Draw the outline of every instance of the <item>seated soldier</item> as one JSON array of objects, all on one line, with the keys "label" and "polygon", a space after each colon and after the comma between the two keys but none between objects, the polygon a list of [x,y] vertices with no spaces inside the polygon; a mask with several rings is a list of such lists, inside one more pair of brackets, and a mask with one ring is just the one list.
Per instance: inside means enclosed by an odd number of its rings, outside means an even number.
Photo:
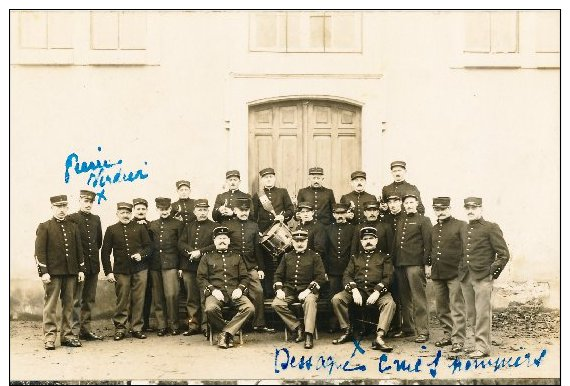
[{"label": "seated soldier", "polygon": [[369,306],[376,305],[380,312],[377,328],[377,335],[372,344],[372,348],[387,352],[391,351],[392,347],[386,344],[383,339],[388,329],[396,307],[391,295],[388,291],[393,276],[393,268],[390,256],[375,250],[378,240],[376,227],[365,227],[360,230],[360,238],[364,251],[351,257],[343,277],[344,290],[336,294],[331,301],[333,309],[339,320],[343,333],[338,339],[333,340],[333,344],[341,344],[353,339],[349,316],[349,305],[352,301],[358,306],[363,306],[363,295],[367,297],[365,305]]},{"label": "seated soldier", "polygon": [[[228,227],[220,226],[213,229],[213,237],[216,250],[208,253],[203,256],[198,266],[197,277],[199,288],[203,289],[205,300],[205,311],[208,323],[214,328],[221,331],[218,337],[218,347],[226,349],[233,346],[233,337],[247,320],[254,315],[255,309],[251,302],[245,295],[248,291],[247,285],[249,280],[244,261],[238,253],[227,251],[230,241]],[[229,322],[225,321],[222,312],[222,306],[238,307],[238,312]]]},{"label": "seated soldier", "polygon": [[[308,232],[299,230],[292,233],[294,251],[286,253],[275,272],[275,284],[276,296],[272,303],[272,307],[291,331],[296,331],[295,342],[300,342],[305,338],[305,348],[309,349],[313,347],[313,336],[315,328],[318,296],[320,287],[325,281],[325,273],[324,266],[320,257],[317,253],[307,248],[308,240]],[[304,323],[298,320],[294,313],[289,309],[289,305],[296,302],[301,302],[304,312]]]}]

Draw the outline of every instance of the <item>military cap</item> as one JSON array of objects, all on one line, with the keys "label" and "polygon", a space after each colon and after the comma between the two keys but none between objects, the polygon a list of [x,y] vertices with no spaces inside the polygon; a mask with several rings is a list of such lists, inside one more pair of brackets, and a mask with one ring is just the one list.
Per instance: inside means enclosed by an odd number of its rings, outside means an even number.
[{"label": "military cap", "polygon": [[390,165],[390,169],[393,169],[395,167],[401,167],[405,169],[406,169],[406,162],[402,161],[392,161]]},{"label": "military cap", "polygon": [[314,210],[313,205],[311,203],[303,201],[298,203],[297,206],[298,211],[300,211],[300,209],[304,208],[312,210]]},{"label": "military cap", "polygon": [[297,230],[292,232],[292,238],[296,240],[304,240],[308,238],[308,232],[303,230]]},{"label": "military cap", "polygon": [[351,180],[353,180],[360,177],[366,179],[366,173],[362,171],[353,171],[355,172],[351,173]]},{"label": "military cap", "polygon": [[186,186],[189,188],[191,187],[191,185],[189,181],[185,180],[180,180],[176,182],[176,188],[179,189],[180,187],[185,185]]},{"label": "military cap", "polygon": [[275,175],[275,172],[273,168],[263,168],[259,173],[261,177],[262,177],[268,174],[272,174]]},{"label": "military cap", "polygon": [[450,198],[448,197],[434,197],[433,200],[433,207],[436,208],[446,208],[450,206]]},{"label": "military cap", "polygon": [[309,175],[324,175],[324,171],[323,168],[319,167],[313,167],[309,169]]},{"label": "military cap", "polygon": [[251,208],[251,203],[249,198],[237,198],[235,201],[234,208],[238,208],[242,210],[246,210]]},{"label": "military cap", "polygon": [[416,194],[417,193],[411,192],[407,192],[402,195],[402,200],[404,200],[409,197],[414,197],[417,201],[418,199],[418,198]]},{"label": "military cap", "polygon": [[373,236],[377,238],[377,229],[374,227],[364,227],[359,231],[360,235],[360,239],[362,239],[364,236],[369,235]]},{"label": "military cap", "polygon": [[464,199],[464,205],[465,207],[470,206],[478,206],[478,207],[482,206],[482,198],[476,197],[468,197]]},{"label": "military cap", "polygon": [[241,178],[240,176],[240,172],[237,170],[231,170],[226,172],[226,179],[231,178],[229,177],[234,177]]},{"label": "military cap", "polygon": [[363,203],[363,208],[364,210],[371,209],[380,209],[380,204],[379,202],[374,200],[375,201],[370,200],[372,201],[367,201]]},{"label": "military cap", "polygon": [[196,199],[195,202],[195,207],[197,207],[208,208],[209,206],[208,200],[206,199]]},{"label": "military cap", "polygon": [[117,204],[117,210],[125,209],[131,211],[132,211],[133,205],[129,203],[125,202],[120,202],[118,203]]},{"label": "military cap", "polygon": [[83,197],[87,198],[93,201],[95,199],[96,193],[92,191],[88,190],[80,190],[80,198]]},{"label": "military cap", "polygon": [[396,194],[393,194],[386,197],[386,202],[390,201],[391,200],[400,200],[401,202],[402,198],[401,196]]},{"label": "military cap", "polygon": [[52,205],[58,206],[62,206],[68,204],[67,195],[58,195],[56,196],[50,197],[50,201]]},{"label": "military cap", "polygon": [[333,205],[333,213],[346,213],[351,205],[344,203],[336,203],[334,204]]},{"label": "military cap", "polygon": [[135,206],[139,204],[141,204],[147,207],[148,209],[148,201],[146,199],[140,198],[136,198],[134,199],[133,200],[133,206]]},{"label": "military cap", "polygon": [[155,201],[157,208],[163,209],[167,209],[171,204],[171,199],[169,198],[159,197],[155,199]]},{"label": "military cap", "polygon": [[212,232],[213,232],[213,238],[214,238],[219,235],[225,235],[229,237],[230,232],[228,228],[224,226],[221,226],[214,228]]}]

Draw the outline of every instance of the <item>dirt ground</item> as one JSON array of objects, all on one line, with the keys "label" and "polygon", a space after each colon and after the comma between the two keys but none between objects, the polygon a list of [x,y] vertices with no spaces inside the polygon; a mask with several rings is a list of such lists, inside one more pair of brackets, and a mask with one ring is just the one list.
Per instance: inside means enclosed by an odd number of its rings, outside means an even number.
[{"label": "dirt ground", "polygon": [[[105,336],[104,341],[85,342],[82,348],[60,347],[58,338],[55,351],[44,351],[41,321],[10,321],[10,380],[123,380],[156,381],[197,379],[314,380],[352,379],[411,380],[419,379],[454,380],[497,378],[560,378],[560,322],[559,313],[516,307],[493,316],[493,353],[483,364],[468,360],[464,354],[454,361],[444,348],[436,366],[432,363],[437,357],[438,348],[434,344],[443,334],[434,317],[431,321],[431,340],[423,346],[413,342],[413,338],[393,339],[386,340],[396,348],[383,358],[381,352],[370,350],[372,335],[360,342],[361,351],[352,342],[337,347],[330,342],[339,334],[320,333],[313,350],[305,350],[302,345],[284,341],[283,331],[272,334],[244,333],[244,343],[226,351],[213,346],[201,335],[189,337],[179,336],[158,337],[152,332],[146,340],[138,340],[130,337],[118,342],[113,341],[113,329],[111,320],[102,320],[94,322],[95,330]],[[473,337],[469,331],[467,348],[473,348]],[[410,367],[397,369],[398,364],[403,365],[402,360]],[[434,379],[429,370],[436,370]]]}]

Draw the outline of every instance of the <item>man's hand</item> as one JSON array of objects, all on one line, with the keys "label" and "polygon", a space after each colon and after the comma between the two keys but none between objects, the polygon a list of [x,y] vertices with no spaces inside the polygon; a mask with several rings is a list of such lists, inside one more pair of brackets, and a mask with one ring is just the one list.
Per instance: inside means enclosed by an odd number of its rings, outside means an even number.
[{"label": "man's hand", "polygon": [[278,289],[276,292],[276,297],[281,300],[285,300],[285,293],[282,289]]},{"label": "man's hand", "polygon": [[79,272],[78,275],[78,282],[83,282],[85,279],[85,273],[83,272]]},{"label": "man's hand", "polygon": [[257,271],[259,279],[262,280],[264,279],[265,275],[264,276],[264,271],[260,270],[258,271]]},{"label": "man's hand", "polygon": [[243,293],[241,289],[239,288],[235,288],[231,296],[233,300],[235,300],[239,299],[242,295]]},{"label": "man's hand", "polygon": [[371,305],[375,304],[378,299],[380,295],[380,294],[378,291],[374,290],[370,296],[368,298],[366,302],[367,305]]},{"label": "man's hand", "polygon": [[141,257],[140,253],[136,253],[136,254],[131,255],[131,258],[138,262],[140,262],[142,259],[142,255]]},{"label": "man's hand", "polygon": [[147,221],[143,219],[144,220],[138,220],[137,223],[143,225],[144,225],[148,222]]},{"label": "man's hand", "polygon": [[225,300],[224,299],[223,293],[218,289],[216,289],[212,291],[212,295],[218,300],[221,301]]},{"label": "man's hand", "polygon": [[329,274],[325,273],[325,281],[329,281],[328,275]]},{"label": "man's hand", "polygon": [[427,265],[425,265],[425,275],[427,279],[431,279],[431,266]]},{"label": "man's hand", "polygon": [[195,259],[201,256],[201,252],[199,250],[195,250],[191,252],[190,253],[190,260]]},{"label": "man's hand", "polygon": [[284,222],[285,218],[282,214],[277,215],[275,217],[275,221],[277,221]]},{"label": "man's hand", "polygon": [[311,293],[311,290],[307,289],[303,290],[298,296],[298,298],[301,302],[302,301]]},{"label": "man's hand", "polygon": [[115,283],[116,281],[116,280],[113,273],[109,273],[106,277],[107,281],[111,283]]},{"label": "man's hand", "polygon": [[41,276],[42,283],[43,282],[45,284],[49,284],[51,281],[51,277],[49,273],[46,273]]},{"label": "man's hand", "polygon": [[363,302],[363,300],[362,296],[357,288],[353,288],[355,289],[352,289],[352,293],[354,302],[359,306],[361,306]]},{"label": "man's hand", "polygon": [[182,270],[178,270],[178,277],[181,278],[182,278],[182,275],[183,271]]},{"label": "man's hand", "polygon": [[347,212],[346,218],[349,220],[352,220],[353,219],[355,214],[353,213],[355,212]]}]

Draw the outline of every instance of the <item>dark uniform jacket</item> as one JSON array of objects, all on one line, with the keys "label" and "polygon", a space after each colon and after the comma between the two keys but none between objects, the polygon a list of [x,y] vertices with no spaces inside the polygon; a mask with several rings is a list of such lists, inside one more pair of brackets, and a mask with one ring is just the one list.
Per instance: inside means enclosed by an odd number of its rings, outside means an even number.
[{"label": "dark uniform jacket", "polygon": [[315,188],[311,187],[307,187],[299,190],[297,197],[297,202],[308,202],[312,204],[315,211],[315,219],[323,225],[328,225],[334,222],[334,219],[332,215],[332,206],[336,201],[332,190],[324,187]]},{"label": "dark uniform jacket", "polygon": [[76,275],[80,271],[85,272],[84,258],[80,232],[76,224],[66,219],[61,221],[53,218],[39,225],[36,232],[35,249],[35,258],[39,276],[48,273],[52,276],[55,275]]},{"label": "dark uniform jacket", "polygon": [[438,221],[432,229],[432,238],[431,261],[432,267],[431,274],[431,278],[435,280],[450,280],[458,277],[458,269],[462,256],[462,234],[466,225],[465,222],[454,218],[450,216],[442,221]]},{"label": "dark uniform jacket", "polygon": [[501,230],[497,224],[482,219],[471,221],[467,224],[462,235],[463,247],[463,258],[461,261],[459,272],[459,277],[461,281],[468,272],[477,280],[481,279],[492,274],[495,279],[498,278],[510,258],[509,251]]},{"label": "dark uniform jacket", "polygon": [[394,263],[395,267],[404,266],[408,266],[431,265],[430,256],[431,258],[431,234],[432,226],[430,220],[426,217],[417,213],[410,213],[403,216],[398,223],[393,247]]},{"label": "dark uniform jacket", "polygon": [[352,255],[343,276],[343,283],[346,291],[350,292],[353,288],[358,288],[361,293],[363,292],[369,296],[376,289],[381,294],[387,293],[392,281],[393,267],[390,256],[386,254],[375,251],[370,252],[363,252],[357,255]]},{"label": "dark uniform jacket", "polygon": [[238,253],[226,250],[215,250],[204,255],[200,261],[197,273],[197,279],[199,288],[204,291],[205,297],[210,296],[214,289],[219,289],[224,295],[224,302],[230,301],[232,292],[238,287],[242,290],[244,294],[247,294],[249,281],[248,274],[244,261]]},{"label": "dark uniform jacket", "polygon": [[78,226],[80,232],[84,254],[85,270],[85,274],[97,274],[100,272],[99,251],[102,245],[102,240],[103,238],[100,217],[96,215],[79,211],[68,216],[67,218]]},{"label": "dark uniform jacket", "polygon": [[[148,261],[152,253],[152,244],[148,233],[144,226],[132,221],[127,224],[123,224],[119,222],[108,227],[105,233],[101,253],[101,259],[105,276],[110,273],[127,274],[131,274],[139,272],[148,268]],[[140,254],[142,258],[140,262],[136,262],[131,256],[136,253]],[[113,252],[114,262],[111,266],[110,256]]]},{"label": "dark uniform jacket", "polygon": [[351,254],[356,255],[364,251],[364,250],[360,241],[360,230],[365,227],[374,227],[377,231],[378,238],[377,249],[383,253],[391,255],[392,250],[392,246],[394,235],[392,229],[393,228],[389,225],[378,220],[373,222],[365,222],[359,225],[355,226],[354,234],[352,239]]},{"label": "dark uniform jacket", "polygon": [[177,269],[179,265],[179,257],[178,242],[183,231],[184,223],[171,216],[165,219],[161,218],[155,220],[150,223],[150,229],[153,234],[153,243],[154,249],[150,265],[150,270],[162,270]]},{"label": "dark uniform jacket", "polygon": [[172,212],[173,216],[180,216],[185,226],[192,222],[196,220],[195,214],[193,213],[195,205],[195,199],[185,198],[187,199],[180,199],[177,201],[172,203]]},{"label": "dark uniform jacket", "polygon": [[417,209],[418,213],[423,215],[425,212],[425,208],[421,200],[420,192],[416,186],[409,183],[405,181],[399,182],[392,182],[391,184],[387,185],[382,188],[382,197],[385,199],[390,196],[395,195],[401,196],[407,193],[414,193],[418,198],[418,204]]},{"label": "dark uniform jacket", "polygon": [[367,201],[376,201],[376,197],[373,195],[364,191],[359,193],[355,191],[354,191],[342,196],[339,203],[351,204],[353,202],[355,207],[353,208],[354,216],[352,220],[348,222],[355,225],[363,223],[367,220],[366,219],[363,213],[363,203]]},{"label": "dark uniform jacket", "polygon": [[[289,194],[286,189],[274,187],[270,189],[264,188],[263,190],[267,197],[271,202],[276,214],[278,215],[282,213],[285,218],[284,223],[288,222],[293,217],[294,211],[294,207]],[[254,221],[258,223],[259,228],[262,233],[271,227],[275,220],[273,213],[266,211],[261,202],[258,193],[255,193],[252,198],[253,204],[253,208],[251,216]]]},{"label": "dark uniform jacket", "polygon": [[248,271],[253,269],[260,270],[265,270],[262,251],[260,243],[259,229],[257,224],[250,220],[243,221],[235,218],[227,223],[226,224],[230,232],[230,242],[229,249],[240,254],[243,258]]},{"label": "dark uniform jacket", "polygon": [[315,294],[319,292],[320,287],[325,281],[325,271],[323,263],[320,256],[315,252],[307,248],[304,252],[298,252],[294,251],[286,253],[283,257],[274,274],[275,290],[283,289],[287,296],[296,296],[304,290],[309,289]]},{"label": "dark uniform jacket", "polygon": [[354,226],[347,223],[339,224],[335,223],[326,227],[325,231],[327,248],[325,255],[325,267],[328,275],[342,275],[347,265],[351,255],[352,239],[354,232]]},{"label": "dark uniform jacket", "polygon": [[308,232],[308,248],[316,252],[323,258],[325,257],[326,249],[326,240],[325,227],[321,224],[315,220],[304,223],[298,222],[294,230],[303,230]]},{"label": "dark uniform jacket", "polygon": [[[215,246],[213,242],[213,229],[220,225],[208,219],[202,221],[195,221],[185,226],[178,243],[178,247],[181,254],[179,269],[189,271],[196,272],[199,264],[199,259],[207,252],[215,250]],[[195,250],[200,250],[201,256],[190,261],[189,259],[190,253]]]},{"label": "dark uniform jacket", "polygon": [[402,210],[396,214],[392,214],[390,211],[386,212],[384,216],[382,218],[382,222],[390,226],[392,230],[392,234],[394,235],[396,231],[398,222],[404,215],[405,217],[405,212]]},{"label": "dark uniform jacket", "polygon": [[[251,200],[251,196],[247,193],[243,192],[239,190],[229,190],[217,195],[214,205],[212,216],[214,221],[224,225],[226,221],[230,220],[235,217],[235,214],[231,216],[227,216],[223,215],[219,212],[219,208],[224,205],[228,207],[233,210],[234,206],[239,198],[247,198]],[[252,213],[250,213],[250,219],[253,219]]]}]

